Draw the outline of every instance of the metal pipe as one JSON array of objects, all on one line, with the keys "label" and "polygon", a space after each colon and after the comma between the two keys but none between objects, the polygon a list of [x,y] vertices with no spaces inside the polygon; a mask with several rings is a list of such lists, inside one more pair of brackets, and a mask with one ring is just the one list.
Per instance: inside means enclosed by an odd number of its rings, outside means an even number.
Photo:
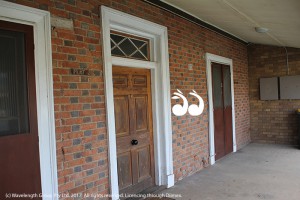
[{"label": "metal pipe", "polygon": [[286,52],[286,63],[287,71],[287,75],[289,75],[289,61],[288,52],[286,47],[284,47],[284,48]]}]

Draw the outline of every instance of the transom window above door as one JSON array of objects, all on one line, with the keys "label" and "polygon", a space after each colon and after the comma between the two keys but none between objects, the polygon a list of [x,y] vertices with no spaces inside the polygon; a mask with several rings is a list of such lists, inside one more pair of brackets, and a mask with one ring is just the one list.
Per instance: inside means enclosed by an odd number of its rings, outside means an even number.
[{"label": "transom window above door", "polygon": [[111,30],[110,36],[111,48],[111,52],[112,56],[122,57],[127,58],[142,60],[149,61],[150,59],[150,54],[149,50],[150,46],[150,42],[149,39],[142,38],[118,32],[112,31]]}]

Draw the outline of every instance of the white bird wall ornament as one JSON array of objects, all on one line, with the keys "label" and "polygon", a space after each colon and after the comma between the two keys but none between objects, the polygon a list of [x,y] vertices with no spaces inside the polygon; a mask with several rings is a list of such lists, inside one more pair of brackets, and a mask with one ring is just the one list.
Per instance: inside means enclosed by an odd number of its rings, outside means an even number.
[{"label": "white bird wall ornament", "polygon": [[182,116],[185,115],[188,110],[188,102],[186,98],[181,91],[177,89],[178,92],[173,92],[175,93],[173,94],[177,96],[173,96],[172,99],[180,99],[180,97],[183,101],[183,105],[179,104],[177,104],[172,107],[172,112],[173,110],[174,115],[178,116]]},{"label": "white bird wall ornament", "polygon": [[192,105],[188,106],[188,101],[187,99],[180,90],[177,89],[177,92],[172,93],[176,96],[171,97],[173,98],[171,99],[182,99],[183,101],[183,105],[179,104],[177,104],[172,107],[172,111],[174,115],[178,116],[182,116],[186,114],[188,111],[191,116],[198,116],[202,114],[204,109],[204,102],[201,96],[197,94],[197,92],[193,90],[189,94],[197,98],[199,102],[199,104],[190,104]]},{"label": "white bird wall ornament", "polygon": [[202,98],[203,97],[201,97],[193,90],[194,91],[189,93],[189,94],[196,97],[199,101],[199,105],[193,104],[189,106],[188,111],[191,116],[196,116],[201,115],[204,109],[204,102]]}]

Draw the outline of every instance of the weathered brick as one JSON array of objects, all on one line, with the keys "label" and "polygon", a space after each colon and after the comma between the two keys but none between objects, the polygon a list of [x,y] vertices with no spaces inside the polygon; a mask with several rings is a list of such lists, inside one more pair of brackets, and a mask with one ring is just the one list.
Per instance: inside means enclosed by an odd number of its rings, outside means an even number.
[{"label": "weathered brick", "polygon": [[70,100],[71,103],[78,103],[78,97],[71,97]]},{"label": "weathered brick", "polygon": [[96,110],[96,115],[100,115],[101,114],[101,110]]},{"label": "weathered brick", "polygon": [[96,70],[94,70],[94,75],[97,76],[102,76],[102,71]]},{"label": "weathered brick", "polygon": [[81,23],[81,28],[84,29],[89,29],[89,25],[86,23]]},{"label": "weathered brick", "polygon": [[78,117],[79,115],[79,111],[72,111],[71,114],[72,117]]},{"label": "weathered brick", "polygon": [[82,170],[81,166],[78,166],[74,167],[74,172],[81,172]]},{"label": "weathered brick", "polygon": [[93,63],[97,64],[101,63],[102,60],[101,59],[97,57],[93,57]]},{"label": "weathered brick", "polygon": [[85,143],[85,149],[87,150],[91,150],[92,148],[92,144],[91,143],[87,143],[86,145]]},{"label": "weathered brick", "polygon": [[70,83],[69,86],[70,89],[77,89],[77,84],[75,83]]},{"label": "weathered brick", "polygon": [[86,189],[89,189],[94,187],[94,183],[92,182],[87,184],[86,185]]},{"label": "weathered brick", "polygon": [[90,11],[84,10],[83,9],[82,14],[86,16],[90,16],[91,15]]},{"label": "weathered brick", "polygon": [[82,90],[82,96],[86,96],[89,95],[89,91],[87,90]]},{"label": "weathered brick", "polygon": [[55,7],[60,9],[64,9],[64,5],[63,4],[59,2],[55,2]]},{"label": "weathered brick", "polygon": [[91,31],[88,31],[87,34],[88,37],[94,37],[95,35],[95,33]]},{"label": "weathered brick", "polygon": [[75,4],[76,0],[68,0],[68,2],[67,0],[68,4],[75,5],[77,4]]},{"label": "weathered brick", "polygon": [[101,102],[101,97],[100,96],[96,96],[95,98],[95,102]]},{"label": "weathered brick", "polygon": [[73,42],[69,40],[64,40],[64,45],[67,46],[73,46]]},{"label": "weathered brick", "polygon": [[103,147],[99,147],[98,149],[98,153],[100,153],[104,151],[104,148]]},{"label": "weathered brick", "polygon": [[81,130],[80,129],[80,125],[74,125],[73,124],[72,129],[73,132]]},{"label": "weathered brick", "polygon": [[98,163],[99,167],[100,166],[105,164],[105,161],[104,160],[100,160]]},{"label": "weathered brick", "polygon": [[99,177],[100,179],[104,177],[105,177],[105,172],[101,172],[99,175]]},{"label": "weathered brick", "polygon": [[81,63],[79,64],[80,68],[87,68],[89,66],[85,63]]},{"label": "weathered brick", "polygon": [[93,174],[94,173],[93,169],[88,170],[86,171],[86,175],[89,176]]},{"label": "weathered brick", "polygon": [[84,136],[91,136],[92,135],[92,131],[91,130],[87,130],[85,131],[84,132]]},{"label": "weathered brick", "polygon": [[73,139],[73,145],[77,145],[81,143],[81,139],[79,138],[75,138],[77,139]]},{"label": "weathered brick", "polygon": [[83,106],[83,110],[86,110],[91,109],[91,105],[89,104],[84,104]]},{"label": "weathered brick", "polygon": [[98,136],[98,140],[104,140],[105,138],[104,134],[102,134]]},{"label": "weathered brick", "polygon": [[86,156],[85,161],[88,163],[93,161],[93,160],[91,156],[87,157]]},{"label": "weathered brick", "polygon": [[82,157],[82,153],[74,153],[73,155],[74,159],[77,159]]},{"label": "weathered brick", "polygon": [[88,77],[84,76],[81,77],[81,82],[88,82]]},{"label": "weathered brick", "polygon": [[97,124],[97,128],[105,127],[105,123],[103,122],[98,122]]},{"label": "weathered brick", "polygon": [[96,45],[90,44],[89,43],[88,48],[90,51],[95,51],[96,47],[94,46]]},{"label": "weathered brick", "polygon": [[46,4],[41,4],[40,6],[39,4],[39,9],[45,10],[48,11],[48,5]]},{"label": "weathered brick", "polygon": [[91,117],[84,117],[83,119],[83,123],[87,123],[91,122]]},{"label": "weathered brick", "polygon": [[68,55],[68,60],[71,61],[75,61],[76,60],[76,56],[72,55]]},{"label": "weathered brick", "polygon": [[91,83],[91,89],[97,89],[98,88],[98,84],[97,83],[93,83],[92,85]]},{"label": "weathered brick", "polygon": [[[86,55],[86,50],[84,49],[79,49],[78,52],[80,55]],[[80,67],[81,67],[81,66],[80,65]]]}]

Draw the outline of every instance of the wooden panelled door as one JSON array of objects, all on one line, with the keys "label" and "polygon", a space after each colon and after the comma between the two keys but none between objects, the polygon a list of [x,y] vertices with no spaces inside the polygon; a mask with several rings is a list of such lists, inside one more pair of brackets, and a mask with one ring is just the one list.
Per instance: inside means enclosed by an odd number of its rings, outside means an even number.
[{"label": "wooden panelled door", "polygon": [[148,69],[141,69],[113,66],[114,103],[115,122],[117,149],[118,177],[120,194],[125,193],[135,194],[153,186],[154,186],[154,166],[153,143],[152,116],[150,70]]},{"label": "wooden panelled door", "polygon": [[39,150],[37,119],[36,93],[35,84],[34,48],[33,37],[33,27],[4,21],[0,21],[0,113],[0,199],[5,199],[5,193],[12,193],[41,194],[41,189]]},{"label": "wooden panelled door", "polygon": [[214,63],[212,63],[212,74],[213,96],[214,123],[214,132],[215,154],[215,159],[217,160],[233,151],[233,143],[232,120],[232,106],[231,83],[231,77],[230,66]]}]

